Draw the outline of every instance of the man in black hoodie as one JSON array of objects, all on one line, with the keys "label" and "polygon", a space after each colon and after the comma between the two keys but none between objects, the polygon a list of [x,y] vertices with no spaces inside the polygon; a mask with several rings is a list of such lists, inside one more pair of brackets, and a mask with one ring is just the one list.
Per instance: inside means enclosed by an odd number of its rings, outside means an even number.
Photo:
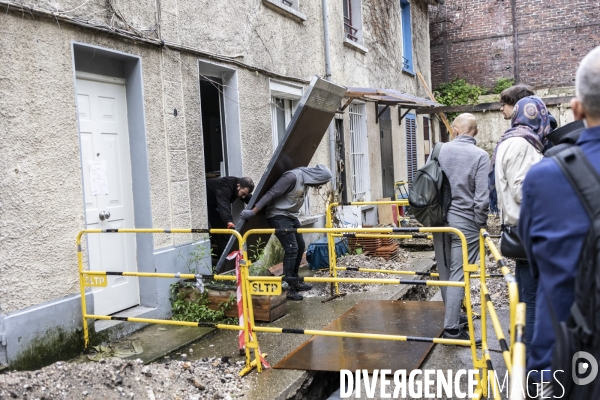
[{"label": "man in black hoodie", "polygon": [[[230,176],[211,179],[207,180],[207,200],[209,227],[213,229],[236,229],[231,211],[231,205],[235,200],[239,199],[248,204],[252,196],[252,192],[255,186],[253,181],[247,177],[237,177]],[[218,234],[211,237],[211,241],[217,245],[219,255],[223,252],[229,239],[229,235]]]},{"label": "man in black hoodie", "polygon": [[[274,229],[296,229],[301,227],[298,216],[309,187],[318,187],[330,181],[332,177],[331,171],[324,165],[318,164],[314,167],[300,167],[285,172],[267,192],[257,201],[252,209],[242,211],[241,219],[249,219],[264,209],[268,224]],[[305,246],[302,234],[295,232],[275,233],[285,252],[283,264],[284,277],[297,277]],[[302,300],[303,296],[297,292],[310,290],[313,286],[299,282],[289,284],[286,296],[287,300]]]}]

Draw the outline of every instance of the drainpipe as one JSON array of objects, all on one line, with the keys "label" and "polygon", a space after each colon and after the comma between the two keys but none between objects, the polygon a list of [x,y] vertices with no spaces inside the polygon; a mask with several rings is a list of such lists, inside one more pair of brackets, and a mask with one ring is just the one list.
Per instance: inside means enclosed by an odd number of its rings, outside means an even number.
[{"label": "drainpipe", "polygon": [[[331,70],[331,64],[329,39],[328,20],[327,0],[322,0],[323,27],[324,31],[324,40],[325,62],[326,72],[325,79],[330,82],[332,77]],[[336,178],[337,180],[336,146],[336,138],[334,124],[334,120],[332,120],[329,126],[330,161],[330,169],[332,173],[332,188],[335,192],[337,189],[337,185]]]}]

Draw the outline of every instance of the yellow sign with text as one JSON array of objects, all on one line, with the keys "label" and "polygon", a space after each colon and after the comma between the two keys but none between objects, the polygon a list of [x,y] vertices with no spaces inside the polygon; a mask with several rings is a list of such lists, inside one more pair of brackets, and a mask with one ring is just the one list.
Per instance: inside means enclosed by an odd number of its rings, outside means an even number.
[{"label": "yellow sign with text", "polygon": [[107,285],[107,276],[93,275],[84,275],[84,285],[90,287],[106,287]]},{"label": "yellow sign with text", "polygon": [[281,282],[267,281],[251,281],[250,284],[250,291],[251,295],[263,295],[274,296],[282,294],[282,286]]}]

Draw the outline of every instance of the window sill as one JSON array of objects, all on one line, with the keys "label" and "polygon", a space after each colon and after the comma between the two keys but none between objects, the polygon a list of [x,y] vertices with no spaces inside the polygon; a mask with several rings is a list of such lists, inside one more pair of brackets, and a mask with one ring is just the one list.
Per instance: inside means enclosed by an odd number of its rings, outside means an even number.
[{"label": "window sill", "polygon": [[344,43],[343,41],[344,46],[348,47],[363,54],[367,54],[369,50],[365,47],[347,38],[344,38]]},{"label": "window sill", "polygon": [[306,15],[298,11],[293,8],[286,5],[277,0],[262,0],[263,5],[284,16],[291,18],[297,22],[302,23],[307,20]]},{"label": "window sill", "polygon": [[413,77],[417,76],[416,75],[416,73],[411,69],[404,68],[403,67],[402,72]]},{"label": "window sill", "polygon": [[304,214],[306,215],[302,215],[298,216],[298,219],[302,227],[316,223],[320,220],[319,219],[323,218],[325,214]]}]

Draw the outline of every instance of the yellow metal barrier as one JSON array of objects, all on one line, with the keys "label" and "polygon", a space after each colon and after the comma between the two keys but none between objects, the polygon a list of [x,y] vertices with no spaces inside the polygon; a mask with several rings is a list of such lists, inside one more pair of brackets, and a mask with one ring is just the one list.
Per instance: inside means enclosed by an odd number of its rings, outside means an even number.
[{"label": "yellow metal barrier", "polygon": [[[421,280],[356,278],[337,278],[336,270],[349,270],[349,268],[329,267],[334,276],[317,278],[250,277],[248,268],[250,264],[246,242],[249,236],[255,234],[274,234],[276,229],[258,229],[249,231],[242,237],[237,231],[225,229],[106,229],[82,230],[77,237],[77,248],[84,336],[84,347],[89,345],[88,319],[122,321],[198,327],[210,327],[227,330],[243,330],[246,344],[246,366],[240,374],[245,374],[255,366],[260,373],[262,366],[258,352],[258,342],[256,334],[251,336],[248,332],[285,333],[387,340],[428,342],[440,344],[470,346],[475,369],[481,369],[481,375],[477,377],[478,386],[476,392],[478,398],[488,396],[488,381],[492,382],[494,399],[500,399],[500,394],[491,361],[487,342],[486,317],[488,311],[511,379],[511,393],[518,394],[525,384],[525,346],[523,340],[523,333],[525,322],[525,304],[519,302],[516,281],[486,231],[482,229],[480,237],[480,265],[469,264],[466,241],[461,231],[453,228],[439,228],[337,228],[278,230],[276,232],[325,233],[333,240],[333,235],[348,233],[362,235],[386,234],[392,237],[414,237],[414,233],[451,233],[457,235],[461,241],[464,276],[464,282]],[[237,280],[235,276],[209,275],[95,271],[84,271],[81,241],[84,234],[111,234],[115,233],[203,233],[235,235],[239,242],[243,258],[240,263],[241,286],[244,326],[198,322],[189,322],[129,317],[130,318],[87,314],[85,287],[104,286],[108,275],[166,278]],[[337,284],[342,283],[406,284],[417,285],[464,287],[470,340],[462,340],[362,333],[267,327],[255,326],[251,294],[272,294],[278,288],[280,292],[282,281],[301,281],[309,282],[325,282]],[[486,246],[500,267],[508,286],[510,317],[511,346],[508,345],[487,288],[486,279],[499,274],[486,274]],[[470,292],[470,277],[480,277],[481,289],[481,317],[482,333],[481,358],[477,357]],[[434,273],[419,273],[412,271],[393,271],[357,268],[356,270],[364,272],[383,272],[392,274],[438,276]],[[330,260],[335,264],[335,254],[330,254]],[[250,356],[253,349],[255,360]],[[393,204],[402,202],[383,202]],[[478,270],[480,274],[472,274]]]},{"label": "yellow metal barrier", "polygon": [[[490,236],[485,230],[481,230],[480,237],[480,256],[481,310],[482,350],[483,357],[486,361],[486,367],[482,376],[483,380],[492,380],[492,395],[496,400],[501,398],[491,361],[489,357],[489,350],[487,340],[487,323],[486,312],[488,312],[501,349],[503,358],[510,378],[510,399],[523,398],[522,387],[526,390],[525,381],[525,345],[523,339],[523,334],[525,322],[525,303],[519,303],[517,283],[515,277],[510,271],[505,261],[491,240]],[[486,246],[500,268],[508,287],[510,322],[509,326],[510,334],[510,347],[507,342],[501,325],[486,284],[486,278],[483,273],[486,269]],[[482,388],[482,397],[488,397],[487,386]],[[492,373],[488,378],[488,370]]]},{"label": "yellow metal barrier", "polygon": [[[81,241],[84,234],[152,233],[183,234],[196,233],[225,234],[235,235],[241,245],[242,236],[237,231],[228,229],[103,229],[87,229],[79,232],[76,239],[80,284],[84,339],[84,349],[89,346],[89,334],[88,319],[103,320],[115,320],[132,322],[197,327],[208,327],[227,330],[243,330],[245,338],[247,344],[251,341],[247,322],[243,326],[211,323],[205,322],[191,322],[143,318],[127,317],[122,317],[88,314],[85,293],[85,287],[91,287],[106,286],[108,276],[122,276],[168,278],[200,279],[229,280],[237,281],[237,277],[225,275],[208,275],[155,273],[101,271],[88,271],[83,269],[83,259]],[[242,287],[242,304],[244,321],[248,321],[250,308],[246,302],[249,297],[245,295],[247,280],[244,280]],[[246,345],[246,366],[240,374],[249,372],[252,368],[250,349],[257,349],[251,345]],[[242,263],[240,267],[242,275],[247,275],[246,263]]]},{"label": "yellow metal barrier", "polygon": [[[407,206],[410,204],[406,198],[402,200],[388,201],[353,202],[337,203],[328,203],[326,211],[326,221],[325,228],[333,228],[333,218],[332,211],[334,207],[341,206],[352,206],[375,205],[386,205]],[[327,234],[328,249],[328,253],[330,268],[330,276],[337,277],[337,269],[336,259],[337,257],[335,249],[335,242],[334,235],[330,233]],[[340,295],[338,284],[337,282],[333,283],[335,290],[335,295],[336,297]],[[413,238],[409,235],[400,235],[396,238]],[[361,235],[356,237],[374,237],[368,235],[366,236]],[[360,230],[354,229],[349,232],[356,232]],[[381,234],[386,232],[377,232]],[[333,289],[331,294],[333,298]]]},{"label": "yellow metal barrier", "polygon": [[[257,229],[246,232],[241,241],[244,261],[246,265],[250,265],[246,243],[249,236],[256,234],[295,233],[326,233],[331,239],[333,234],[362,232],[366,234],[374,234],[378,233],[391,234],[426,233],[451,233],[456,235],[461,239],[464,276],[464,282],[421,280],[353,278],[337,278],[335,267],[330,269],[334,272],[334,277],[307,277],[303,278],[279,277],[250,277],[247,273],[247,268],[244,269],[243,284],[247,287],[253,283],[276,283],[301,281],[312,282],[339,283],[343,282],[385,284],[403,284],[437,286],[446,286],[470,288],[470,273],[477,271],[479,265],[468,263],[467,245],[465,237],[462,232],[454,228],[363,228],[279,229]],[[470,290],[465,290],[465,306],[467,310],[468,325],[470,340],[464,340],[437,338],[429,338],[395,335],[388,335],[351,332],[334,332],[330,331],[267,327],[259,327],[255,325],[251,296],[251,290],[247,289],[244,293],[247,298],[245,302],[249,307],[249,316],[250,330],[256,332],[283,333],[374,339],[386,340],[427,342],[454,345],[470,346],[475,369],[486,365],[477,361],[475,337],[473,322],[473,314],[471,306]],[[251,340],[253,348],[258,348],[258,339],[254,336]],[[262,368],[257,359],[257,369],[260,373]],[[334,256],[330,253],[330,263],[335,260]],[[483,386],[481,380],[477,380],[479,387]]]}]

